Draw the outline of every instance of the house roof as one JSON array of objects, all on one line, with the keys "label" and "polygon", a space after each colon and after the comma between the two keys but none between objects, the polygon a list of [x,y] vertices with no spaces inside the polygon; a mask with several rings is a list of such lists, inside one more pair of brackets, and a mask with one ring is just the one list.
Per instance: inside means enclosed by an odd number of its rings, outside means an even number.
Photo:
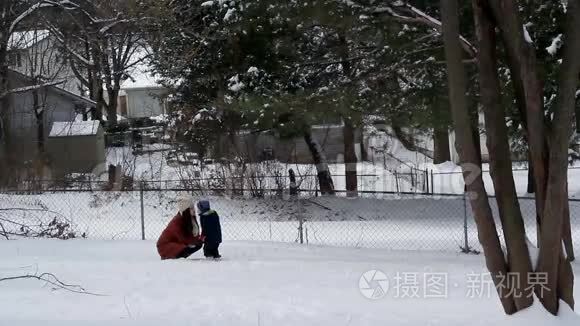
[{"label": "house roof", "polygon": [[14,32],[10,37],[8,43],[8,50],[22,50],[27,49],[39,42],[47,38],[50,34],[48,30],[33,30],[29,31]]},{"label": "house roof", "polygon": [[87,136],[96,135],[99,129],[100,123],[97,119],[94,121],[83,121],[61,122],[54,122],[52,128],[50,132],[49,137],[62,137],[83,136]]},{"label": "house roof", "polygon": [[[53,86],[45,86],[50,90],[70,100],[75,104],[84,105],[88,107],[96,107],[96,102],[87,98],[73,93],[57,86],[51,85]],[[10,69],[9,73],[16,77],[26,81],[32,85],[33,83],[32,78],[17,71]]]},{"label": "house roof", "polygon": [[94,107],[96,106],[96,102],[88,98],[78,95],[56,86],[50,86],[55,92],[67,98],[71,99],[74,103],[79,104],[85,105],[88,107]]}]

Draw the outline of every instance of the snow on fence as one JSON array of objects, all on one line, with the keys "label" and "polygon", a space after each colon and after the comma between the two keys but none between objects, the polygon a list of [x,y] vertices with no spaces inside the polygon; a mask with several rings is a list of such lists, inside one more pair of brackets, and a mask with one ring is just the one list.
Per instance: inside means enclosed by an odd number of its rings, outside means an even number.
[{"label": "snow on fence", "polygon": [[[316,197],[305,194],[296,198],[273,196],[265,198],[250,198],[194,194],[196,198],[208,198],[221,217],[224,241],[246,240],[250,241],[294,242],[313,245],[378,248],[386,248],[396,250],[427,250],[477,252],[481,251],[471,210],[464,196],[409,195],[362,192],[358,198],[334,197]],[[0,234],[6,233],[10,237],[28,236],[69,238],[80,237],[99,239],[139,239],[156,240],[167,223],[176,213],[176,199],[188,191],[135,191],[113,192],[66,191],[37,193],[7,192],[0,193]],[[535,207],[533,199],[521,198],[520,203],[529,237],[534,243],[536,238]],[[572,232],[575,246],[580,246],[580,201],[570,200]],[[493,197],[490,202],[497,217],[497,206]]]}]

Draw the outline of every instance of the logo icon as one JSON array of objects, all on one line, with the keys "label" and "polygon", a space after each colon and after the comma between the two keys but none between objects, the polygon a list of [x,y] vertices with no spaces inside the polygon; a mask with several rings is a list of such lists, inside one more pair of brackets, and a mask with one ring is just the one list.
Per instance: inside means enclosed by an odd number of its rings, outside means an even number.
[{"label": "logo icon", "polygon": [[366,272],[360,277],[359,282],[359,288],[361,293],[365,298],[373,300],[378,300],[382,298],[387,294],[389,287],[389,282],[387,277],[382,271],[378,270],[371,270]]}]

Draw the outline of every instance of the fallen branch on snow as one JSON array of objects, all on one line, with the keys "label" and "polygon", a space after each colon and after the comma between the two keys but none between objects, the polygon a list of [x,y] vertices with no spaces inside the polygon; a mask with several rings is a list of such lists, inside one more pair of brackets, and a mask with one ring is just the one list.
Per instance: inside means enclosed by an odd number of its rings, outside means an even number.
[{"label": "fallen branch on snow", "polygon": [[29,274],[25,275],[2,278],[0,278],[0,282],[7,281],[23,279],[33,279],[46,282],[48,284],[54,286],[53,290],[59,290],[59,289],[74,293],[90,295],[97,296],[106,296],[103,294],[94,293],[86,291],[83,287],[77,285],[67,284],[59,280],[54,274],[50,273],[43,273],[38,275],[34,274],[35,275]]},{"label": "fallen branch on snow", "polygon": [[[37,238],[54,238],[64,240],[72,239],[78,237],[72,228],[72,222],[60,213],[43,208],[0,208],[0,235],[8,240],[10,236],[15,236]],[[34,218],[35,222],[21,220],[19,222],[13,215],[6,216],[6,212],[19,212],[27,213],[25,212],[35,212],[53,215],[48,219],[35,216],[26,216],[27,220]],[[80,237],[87,237],[84,233]]]}]

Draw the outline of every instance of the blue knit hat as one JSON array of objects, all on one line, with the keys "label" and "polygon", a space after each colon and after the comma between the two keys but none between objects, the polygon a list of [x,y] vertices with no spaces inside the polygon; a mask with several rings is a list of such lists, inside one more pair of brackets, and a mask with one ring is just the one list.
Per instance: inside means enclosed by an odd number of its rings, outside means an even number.
[{"label": "blue knit hat", "polygon": [[201,213],[204,213],[210,210],[210,204],[208,200],[201,200],[197,203],[197,207]]}]

